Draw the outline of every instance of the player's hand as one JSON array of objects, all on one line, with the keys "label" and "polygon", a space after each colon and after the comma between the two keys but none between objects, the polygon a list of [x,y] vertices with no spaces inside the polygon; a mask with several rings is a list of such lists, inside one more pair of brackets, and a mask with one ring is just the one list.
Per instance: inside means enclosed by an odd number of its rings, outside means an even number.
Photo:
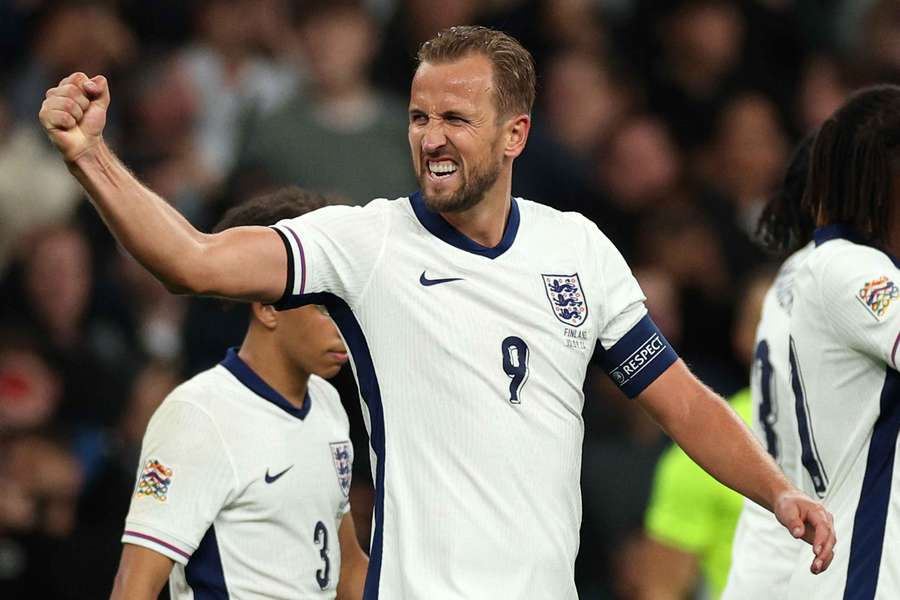
[{"label": "player's hand", "polygon": [[58,86],[48,90],[39,114],[40,120],[50,139],[67,161],[72,162],[101,142],[101,135],[106,122],[106,114],[110,101],[110,97],[106,78],[102,76],[88,77],[83,73],[77,72],[61,80]]},{"label": "player's hand", "polygon": [[791,490],[781,495],[775,503],[774,510],[776,517],[791,533],[796,538],[801,538],[812,545],[815,557],[810,569],[813,574],[818,574],[827,569],[833,559],[836,540],[832,515],[819,503],[796,490]]}]

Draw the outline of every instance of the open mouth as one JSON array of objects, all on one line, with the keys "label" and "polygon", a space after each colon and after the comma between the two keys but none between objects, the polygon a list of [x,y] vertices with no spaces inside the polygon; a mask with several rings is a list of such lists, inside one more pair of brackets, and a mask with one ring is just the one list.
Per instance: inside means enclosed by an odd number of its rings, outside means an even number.
[{"label": "open mouth", "polygon": [[443,159],[445,160],[426,161],[426,166],[429,174],[432,178],[440,180],[448,178],[455,174],[458,170],[457,164],[454,161]]}]

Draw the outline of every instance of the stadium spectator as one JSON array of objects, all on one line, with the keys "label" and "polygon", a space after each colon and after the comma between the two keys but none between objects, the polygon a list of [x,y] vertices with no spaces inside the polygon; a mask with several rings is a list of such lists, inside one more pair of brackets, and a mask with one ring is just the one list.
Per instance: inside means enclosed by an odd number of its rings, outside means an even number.
[{"label": "stadium spectator", "polygon": [[741,79],[743,49],[748,25],[737,0],[674,0],[652,9],[649,27],[661,50],[649,65],[647,95],[651,109],[663,116],[673,129],[680,144],[689,149],[703,143],[711,133],[715,115]]},{"label": "stadium spectator", "polygon": [[251,114],[264,115],[283,103],[297,88],[300,78],[296,66],[282,62],[286,57],[263,55],[261,51],[268,35],[273,41],[289,39],[291,33],[288,24],[281,30],[271,31],[265,28],[273,20],[289,23],[287,10],[278,11],[279,6],[273,3],[247,0],[204,0],[196,6],[197,38],[190,46],[180,52],[177,58],[195,91],[196,101],[206,109],[198,112],[195,124],[196,147],[203,167],[216,181],[221,182],[231,170],[238,155],[239,135],[243,120]]},{"label": "stadium spectator", "polygon": [[710,189],[732,206],[721,213],[729,215],[734,227],[743,232],[746,239],[753,236],[758,218],[767,199],[777,187],[787,156],[788,148],[787,141],[778,113],[770,100],[761,94],[746,93],[734,97],[725,103],[719,116],[711,142],[706,150],[707,154],[703,171],[701,175]]},{"label": "stadium spectator", "polygon": [[6,435],[39,430],[47,427],[55,416],[61,395],[61,385],[60,378],[40,352],[40,344],[34,333],[18,325],[7,323],[0,327],[0,444]]},{"label": "stadium spectator", "polygon": [[70,72],[74,69],[99,69],[112,74],[119,73],[132,66],[137,53],[134,36],[117,15],[112,5],[101,0],[88,0],[84,2],[65,0],[59,2],[42,1],[36,15],[30,51],[12,79],[10,95],[13,111],[17,118],[27,123],[34,105],[40,102],[46,87],[49,83],[58,79],[61,73]]},{"label": "stadium spectator", "polygon": [[97,427],[114,424],[122,404],[117,400],[124,386],[126,374],[117,370],[118,363],[106,362],[95,342],[92,314],[90,310],[94,289],[94,275],[88,240],[79,226],[64,224],[33,231],[22,260],[20,290],[22,303],[20,317],[29,322],[39,333],[44,354],[61,377],[63,393],[58,416],[71,426]]},{"label": "stadium spectator", "polygon": [[96,581],[89,578],[84,585],[79,583],[80,574],[69,568],[78,551],[72,541],[77,522],[77,504],[83,481],[83,475],[77,461],[66,449],[64,442],[42,434],[27,434],[0,441],[4,459],[0,463],[0,475],[4,483],[0,492],[0,555],[3,559],[0,569],[0,593],[9,598],[49,597],[71,600],[79,598],[86,588],[92,588]]},{"label": "stadium spectator", "polygon": [[66,220],[74,211],[80,196],[80,191],[74,187],[68,174],[56,161],[48,160],[52,156],[37,130],[26,122],[16,119],[5,97],[0,93],[0,277],[5,270],[16,246],[31,229]]},{"label": "stadium spectator", "polygon": [[[853,86],[851,79],[854,75],[849,66],[838,57],[823,54],[810,57],[803,70],[796,105],[799,133],[806,134],[815,130],[845,101]],[[861,77],[858,73],[854,77]]]},{"label": "stadium spectator", "polygon": [[[125,139],[140,139],[141,144],[124,144],[123,151],[137,173],[151,184],[165,191],[173,204],[194,222],[204,222],[207,218],[207,200],[218,184],[217,173],[209,169],[201,153],[201,139],[195,134],[201,114],[206,108],[200,104],[197,88],[191,79],[187,64],[169,53],[147,61],[143,69],[134,72],[127,88],[131,100],[122,109],[122,132]],[[167,93],[161,98],[154,98],[153,90],[165,89]]]},{"label": "stadium spectator", "polygon": [[896,79],[900,74],[900,21],[897,4],[892,0],[877,0],[867,3],[860,3],[862,7],[857,6],[855,10],[861,10],[863,22],[861,32],[857,39],[862,56],[881,72],[883,78],[888,78]]},{"label": "stadium spectator", "polygon": [[407,147],[402,138],[406,127],[405,109],[400,99],[375,89],[370,80],[370,65],[378,37],[373,20],[357,0],[325,0],[303,4],[295,30],[309,71],[309,81],[302,94],[296,95],[279,109],[251,121],[238,163],[238,172],[260,170],[278,185],[296,184],[349,198],[355,205],[369,201],[373,188],[386,197],[398,197],[415,188],[415,182],[409,175]]},{"label": "stadium spectator", "polygon": [[[603,143],[599,146],[594,159],[594,182],[610,195],[603,216],[595,221],[604,223],[604,232],[619,245],[624,256],[632,258],[636,256],[636,238],[639,225],[647,215],[660,210],[684,197],[684,175],[682,161],[666,124],[652,115],[636,114],[619,118]],[[640,163],[641,169],[632,168]]]},{"label": "stadium spectator", "polygon": [[419,45],[446,27],[478,21],[485,9],[482,3],[475,0],[450,0],[442,4],[440,10],[436,10],[433,2],[426,0],[395,0],[394,9],[384,29],[381,42],[374,63],[375,81],[386,89],[401,98],[408,94],[410,82],[416,66],[415,58]]},{"label": "stadium spectator", "polygon": [[[549,62],[544,85],[546,97],[542,105],[542,114],[548,121],[547,126],[555,138],[574,155],[584,160],[600,145],[604,143],[617,120],[622,117],[631,100],[629,91],[617,81],[606,63],[595,55],[580,49],[568,49],[557,54]],[[576,119],[572,118],[573,113],[580,116]]]}]

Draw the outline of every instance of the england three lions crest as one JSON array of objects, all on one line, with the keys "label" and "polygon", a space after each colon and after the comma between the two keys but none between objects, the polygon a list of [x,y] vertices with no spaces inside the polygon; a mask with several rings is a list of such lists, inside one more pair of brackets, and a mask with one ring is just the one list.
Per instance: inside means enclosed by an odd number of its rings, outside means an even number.
[{"label": "england three lions crest", "polygon": [[578,275],[575,273],[570,275],[542,274],[546,294],[556,317],[565,324],[573,327],[577,327],[584,323],[588,314],[587,304]]},{"label": "england three lions crest", "polygon": [[330,444],[330,449],[338,480],[339,485],[344,495],[348,497],[352,479],[352,470],[353,450],[351,442],[346,441],[336,442]]}]

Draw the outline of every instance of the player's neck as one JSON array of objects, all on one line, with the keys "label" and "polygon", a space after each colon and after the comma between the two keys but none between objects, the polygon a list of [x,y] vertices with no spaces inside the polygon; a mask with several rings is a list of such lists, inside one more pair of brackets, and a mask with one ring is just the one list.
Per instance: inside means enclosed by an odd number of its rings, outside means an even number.
[{"label": "player's neck", "polygon": [[498,245],[503,237],[511,206],[511,182],[505,178],[501,178],[494,187],[487,191],[484,199],[472,208],[462,212],[441,213],[442,217],[456,229],[470,239],[485,247],[492,248]]},{"label": "player's neck", "polygon": [[260,339],[268,336],[254,332],[251,328],[248,332],[240,349],[238,355],[258,376],[296,408],[302,408],[306,397],[309,374],[297,368],[288,361],[272,339]]}]

